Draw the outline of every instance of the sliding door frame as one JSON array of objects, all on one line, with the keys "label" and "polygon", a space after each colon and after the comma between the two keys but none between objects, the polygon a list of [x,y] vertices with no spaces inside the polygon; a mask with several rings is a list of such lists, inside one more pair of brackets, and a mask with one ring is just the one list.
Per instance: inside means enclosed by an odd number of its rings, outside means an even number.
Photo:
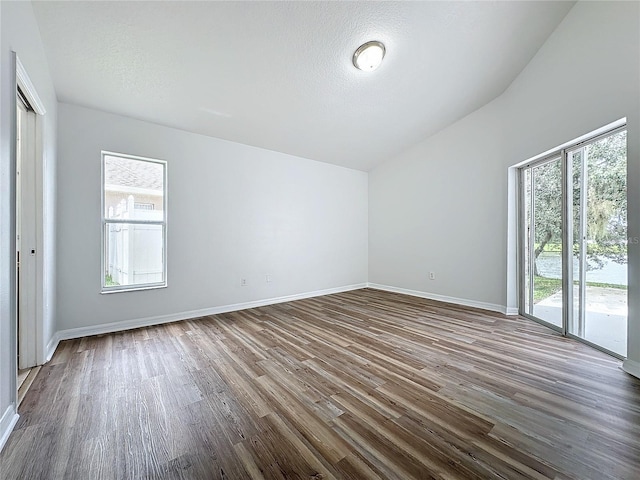
[{"label": "sliding door frame", "polygon": [[[564,204],[565,192],[564,163],[562,154],[564,149],[553,152],[537,160],[518,167],[518,262],[519,314],[565,335],[565,303],[563,298],[562,328],[524,311],[527,302],[524,276],[527,272],[525,266],[527,233],[525,225],[526,216],[525,207],[525,170],[530,169],[530,175],[531,193],[535,185],[533,168],[555,161],[560,160],[562,173],[561,177],[563,202],[562,207],[562,219],[564,223],[565,208]],[[530,247],[529,267],[529,305],[533,305],[533,275],[534,249]],[[565,246],[564,235],[562,241],[563,254],[562,259],[563,279],[565,266],[564,254]],[[535,203],[531,201],[531,219],[535,218]],[[529,234],[531,238],[536,238],[533,230]],[[532,221],[531,228],[535,228]]]},{"label": "sliding door frame", "polygon": [[[518,193],[517,197],[518,207],[518,260],[517,264],[518,282],[519,315],[537,322],[560,333],[566,337],[578,340],[587,345],[622,360],[626,357],[569,332],[569,322],[574,321],[573,268],[573,211],[572,192],[573,166],[569,159],[569,154],[577,151],[604,138],[628,129],[626,122],[617,126],[551,152],[539,159],[518,166]],[[525,170],[530,169],[532,196],[534,183],[533,168],[543,165],[557,159],[561,160],[561,178],[562,266],[562,326],[559,327],[524,311],[527,304],[525,257],[527,236],[525,204]],[[584,318],[584,295],[580,295],[578,315]],[[533,286],[532,275],[530,272],[529,287],[529,305],[533,305],[532,298]],[[584,188],[581,188],[580,208],[585,209]],[[581,272],[581,289],[585,287],[586,276]],[[532,201],[531,212],[531,219],[535,218],[535,205]],[[529,258],[529,271],[533,271],[533,259]],[[581,210],[580,220],[583,224],[585,212]],[[535,238],[535,232],[530,232],[530,238]],[[530,248],[531,257],[533,257],[533,248]],[[584,171],[580,178],[586,177]],[[585,248],[581,247],[581,256]],[[581,245],[585,242],[581,238]],[[585,266],[581,265],[581,271]]]}]

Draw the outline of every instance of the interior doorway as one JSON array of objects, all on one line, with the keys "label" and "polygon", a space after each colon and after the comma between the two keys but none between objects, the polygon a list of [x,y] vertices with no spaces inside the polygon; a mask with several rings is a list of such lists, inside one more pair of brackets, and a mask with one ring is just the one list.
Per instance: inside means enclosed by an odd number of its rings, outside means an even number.
[{"label": "interior doorway", "polygon": [[[45,303],[48,292],[44,280],[49,274],[45,270],[45,230],[47,214],[45,204],[48,197],[46,185],[49,181],[45,150],[44,119],[46,109],[16,52],[11,52],[12,64],[15,74],[12,78],[12,89],[15,93],[12,102],[11,135],[10,190],[11,219],[9,228],[11,233],[11,262],[14,267],[9,285],[11,316],[11,352],[10,356],[11,368],[16,374],[11,381],[11,401],[17,407],[26,390],[37,373],[38,367],[46,361],[48,355],[44,340],[45,318],[50,315]],[[22,389],[18,388],[18,381],[22,382]]]},{"label": "interior doorway", "polygon": [[22,91],[18,87],[16,102],[16,258],[17,354],[18,378],[18,399],[19,401],[36,374],[30,370],[37,365],[36,308],[37,277],[36,254],[36,164],[36,114]]}]

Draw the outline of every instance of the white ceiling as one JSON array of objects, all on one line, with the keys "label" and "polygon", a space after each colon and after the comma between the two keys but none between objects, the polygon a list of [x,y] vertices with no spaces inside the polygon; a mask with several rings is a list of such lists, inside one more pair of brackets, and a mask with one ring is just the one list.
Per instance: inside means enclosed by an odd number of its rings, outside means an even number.
[{"label": "white ceiling", "polygon": [[[212,136],[366,171],[499,96],[523,69],[572,6],[573,2],[246,2],[33,2],[59,100]],[[355,69],[350,60],[355,49],[367,40],[381,40],[388,52],[379,70],[367,73]]]}]

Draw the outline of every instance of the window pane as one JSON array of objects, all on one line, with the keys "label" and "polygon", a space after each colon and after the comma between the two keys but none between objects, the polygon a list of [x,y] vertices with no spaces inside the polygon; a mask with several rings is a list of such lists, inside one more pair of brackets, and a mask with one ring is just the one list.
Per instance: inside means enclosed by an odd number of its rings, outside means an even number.
[{"label": "window pane", "polygon": [[104,160],[104,212],[105,218],[126,219],[163,220],[164,178],[164,164],[141,160],[105,155]]},{"label": "window pane", "polygon": [[106,222],[105,227],[105,287],[164,283],[164,229],[163,225],[159,225],[120,223],[114,223]]},{"label": "window pane", "polygon": [[577,334],[581,320],[581,314],[580,305],[583,292],[580,287],[582,280],[584,266],[581,244],[582,244],[583,216],[581,209],[582,182],[583,178],[582,168],[583,158],[583,148],[568,153],[568,160],[571,164],[572,175],[570,200],[572,204],[571,207],[571,214],[573,226],[570,239],[572,247],[572,269],[573,273],[572,300],[572,314],[567,328],[570,333]]},{"label": "window pane", "polygon": [[558,327],[562,326],[563,297],[562,292],[562,185],[561,162],[559,158],[532,169],[533,180],[532,193],[533,231],[532,240],[533,258],[531,267],[533,270],[533,315]]}]

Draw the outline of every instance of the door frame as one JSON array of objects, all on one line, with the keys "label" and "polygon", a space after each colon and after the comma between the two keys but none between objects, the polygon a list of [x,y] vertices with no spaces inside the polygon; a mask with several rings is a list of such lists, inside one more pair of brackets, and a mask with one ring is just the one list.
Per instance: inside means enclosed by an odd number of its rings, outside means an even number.
[{"label": "door frame", "polygon": [[28,164],[27,169],[32,190],[27,193],[31,196],[29,208],[34,223],[31,236],[26,241],[34,251],[34,266],[27,272],[31,278],[26,279],[31,285],[35,285],[35,290],[28,303],[34,314],[20,322],[21,333],[28,333],[29,337],[18,339],[18,301],[17,278],[13,274],[11,287],[12,303],[13,333],[16,340],[11,358],[16,362],[15,369],[17,375],[17,352],[19,341],[27,357],[25,366],[35,366],[45,363],[46,357],[43,332],[44,328],[44,284],[43,280],[44,260],[43,241],[44,219],[44,185],[43,168],[44,164],[43,147],[43,120],[46,110],[27,72],[16,53],[12,52],[15,76],[15,81],[12,89],[15,93],[12,97],[12,118],[11,123],[12,138],[11,161],[12,181],[11,204],[12,214],[11,224],[12,246],[12,263],[16,269],[16,206],[17,128],[17,103],[18,89],[31,108],[33,117],[29,120],[32,136],[30,142],[34,142],[27,149],[27,158],[21,159]]},{"label": "door frame", "polygon": [[[524,185],[524,170],[528,168],[532,169],[555,161],[560,160],[561,164],[561,179],[562,201],[561,209],[564,223],[565,217],[565,209],[564,200],[566,196],[565,188],[564,167],[564,149],[559,149],[541,157],[518,166],[517,172],[518,182],[518,190],[517,194],[518,208],[517,221],[518,243],[518,259],[517,263],[518,279],[518,314],[542,324],[547,327],[559,332],[563,335],[566,335],[565,322],[565,303],[563,298],[562,326],[558,326],[530,314],[524,310],[526,303],[526,297],[524,277],[526,271],[525,267],[526,239],[527,234],[523,226],[526,216],[525,212]],[[565,268],[564,251],[566,247],[563,230],[562,247],[563,252],[562,257],[563,266],[562,264],[563,280],[565,277],[564,270]],[[535,216],[533,205],[531,213],[531,218]],[[533,284],[531,283],[529,287],[530,291],[533,292]],[[533,295],[529,298],[532,302]],[[532,172],[532,182],[533,180],[533,170]],[[531,257],[529,262],[532,263]]]}]

